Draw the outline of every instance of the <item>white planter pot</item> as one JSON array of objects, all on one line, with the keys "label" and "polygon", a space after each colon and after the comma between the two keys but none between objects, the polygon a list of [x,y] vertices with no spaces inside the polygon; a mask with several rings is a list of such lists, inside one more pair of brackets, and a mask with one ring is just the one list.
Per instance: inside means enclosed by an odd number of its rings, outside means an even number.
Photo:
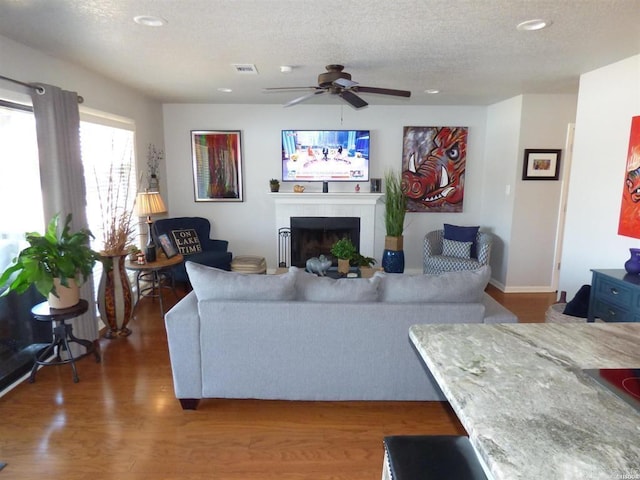
[{"label": "white planter pot", "polygon": [[68,287],[63,286],[58,278],[54,278],[54,286],[58,296],[53,295],[53,293],[49,293],[48,299],[49,307],[55,309],[64,309],[72,307],[78,304],[80,299],[79,296],[79,288],[74,279],[68,279]]}]

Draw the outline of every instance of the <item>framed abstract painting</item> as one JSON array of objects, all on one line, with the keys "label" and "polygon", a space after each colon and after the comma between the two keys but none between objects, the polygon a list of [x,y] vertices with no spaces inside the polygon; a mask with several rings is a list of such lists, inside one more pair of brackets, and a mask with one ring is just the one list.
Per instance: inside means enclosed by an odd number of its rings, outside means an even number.
[{"label": "framed abstract painting", "polygon": [[640,116],[632,117],[629,142],[625,167],[624,183],[622,191],[622,197],[618,230],[618,234],[634,238],[640,238]]},{"label": "framed abstract painting", "polygon": [[243,202],[241,131],[191,131],[193,170],[195,202]]},{"label": "framed abstract painting", "polygon": [[462,212],[463,206],[466,165],[467,137],[468,127],[410,127],[404,127],[403,136],[402,177],[402,188],[407,198],[407,212]]}]

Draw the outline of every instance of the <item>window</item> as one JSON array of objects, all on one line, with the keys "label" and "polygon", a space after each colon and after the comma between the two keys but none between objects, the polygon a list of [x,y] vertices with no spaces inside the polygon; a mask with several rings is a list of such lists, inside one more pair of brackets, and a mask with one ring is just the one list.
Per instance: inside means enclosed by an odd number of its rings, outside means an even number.
[{"label": "window", "polygon": [[38,151],[34,116],[30,107],[3,101],[0,104],[0,168],[3,173],[0,177],[0,205],[4,206],[0,211],[0,272],[4,271],[25,244],[25,232],[34,231],[42,232],[45,224],[40,183]]},{"label": "window", "polygon": [[[89,227],[95,237],[91,247],[98,251],[103,248],[103,234],[109,223],[105,221],[105,213],[110,211],[107,203],[114,204],[116,212],[132,211],[136,194],[136,175],[134,151],[134,134],[132,130],[86,121],[81,121],[81,145],[87,196],[87,215]],[[134,236],[138,237],[138,225],[136,221]]]}]

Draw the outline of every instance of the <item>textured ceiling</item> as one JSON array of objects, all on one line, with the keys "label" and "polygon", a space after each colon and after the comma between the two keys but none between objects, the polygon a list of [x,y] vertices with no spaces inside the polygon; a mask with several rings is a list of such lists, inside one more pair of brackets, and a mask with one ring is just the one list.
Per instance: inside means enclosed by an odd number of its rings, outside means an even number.
[{"label": "textured ceiling", "polygon": [[[425,105],[444,104],[483,105],[524,93],[577,93],[579,74],[640,53],[640,0],[270,0],[0,0],[0,34],[128,85],[164,102],[244,103],[284,103],[305,93],[295,92],[264,93],[264,87],[312,86],[326,64],[341,63],[360,85],[411,90],[411,99],[361,94],[371,104]],[[552,27],[537,32],[519,32],[515,25],[533,17],[552,20]],[[135,15],[157,15],[169,21],[161,28],[144,27],[132,22]],[[237,73],[231,64],[255,64],[259,75]],[[336,103],[341,100],[335,96],[321,94],[308,103]],[[281,74],[279,65],[293,65],[291,74]],[[437,95],[427,95],[424,90],[434,88],[442,91]],[[217,91],[220,86],[234,89],[230,94]]]}]

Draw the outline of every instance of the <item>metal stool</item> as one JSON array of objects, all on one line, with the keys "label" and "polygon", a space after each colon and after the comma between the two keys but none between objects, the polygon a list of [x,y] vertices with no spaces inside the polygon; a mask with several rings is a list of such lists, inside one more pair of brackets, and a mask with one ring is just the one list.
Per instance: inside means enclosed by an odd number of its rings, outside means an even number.
[{"label": "metal stool", "polygon": [[[73,380],[76,384],[79,380],[75,363],[79,359],[93,353],[97,362],[101,362],[101,356],[94,343],[88,340],[78,338],[73,335],[72,330],[72,325],[64,323],[65,321],[80,316],[88,310],[88,301],[81,299],[79,303],[72,307],[64,309],[54,309],[50,308],[48,302],[43,302],[33,307],[31,311],[34,318],[39,321],[49,322],[53,322],[53,339],[52,343],[36,356],[29,379],[29,383],[35,382],[36,373],[39,365],[43,366],[58,365],[70,363],[72,367]],[[78,357],[74,357],[69,347],[69,343],[76,343],[86,347],[86,352]],[[51,353],[55,353],[54,360],[50,361],[46,360]],[[61,353],[66,352],[66,358],[62,358]]]}]

